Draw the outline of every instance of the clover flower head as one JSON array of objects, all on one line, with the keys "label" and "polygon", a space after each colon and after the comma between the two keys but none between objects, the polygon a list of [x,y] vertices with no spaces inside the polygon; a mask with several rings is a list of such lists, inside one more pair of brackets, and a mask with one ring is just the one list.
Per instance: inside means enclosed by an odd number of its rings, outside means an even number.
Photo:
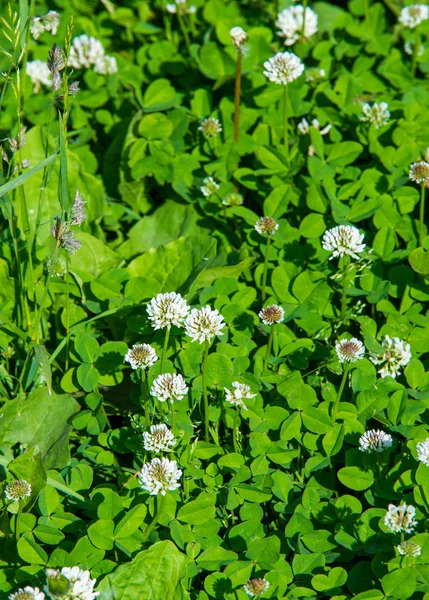
[{"label": "clover flower head", "polygon": [[94,37],[83,34],[83,35],[73,38],[68,59],[68,65],[79,70],[83,68],[88,69],[93,66],[100,67],[105,58],[105,51],[102,43]]},{"label": "clover flower head", "polygon": [[67,266],[65,260],[60,257],[55,261],[54,267],[52,273],[51,272],[52,264],[53,264],[52,259],[47,259],[44,270],[48,275],[50,272],[52,277],[62,277],[66,274]]},{"label": "clover flower head", "polygon": [[281,51],[264,63],[264,74],[268,79],[268,80],[280,85],[286,85],[292,82],[302,74],[304,70],[304,66],[300,59],[293,53],[287,52],[281,53]]},{"label": "clover flower head", "polygon": [[161,293],[151,300],[147,306],[147,312],[152,325],[155,330],[165,328],[165,327],[169,328],[173,325],[181,327],[190,309],[185,299],[178,293],[173,292],[168,293]]},{"label": "clover flower head", "polygon": [[419,184],[423,183],[427,183],[429,180],[429,163],[424,161],[418,161],[420,162],[413,163],[410,168],[409,173],[409,179]]},{"label": "clover flower head", "polygon": [[335,349],[337,353],[339,359],[341,363],[348,362],[354,363],[363,358],[365,351],[365,347],[363,343],[359,340],[355,338],[349,339],[351,340],[345,339],[341,340],[336,344]]},{"label": "clover flower head", "polygon": [[58,12],[50,10],[46,15],[39,17],[33,17],[31,22],[30,31],[34,39],[38,39],[42,33],[46,32],[50,32],[52,35],[56,35],[59,26],[60,20],[60,15]]},{"label": "clover flower head", "polygon": [[341,225],[326,231],[322,239],[322,247],[326,250],[332,252],[331,260],[336,257],[340,257],[346,255],[346,254],[356,259],[359,259],[358,253],[363,252],[366,246],[363,242],[364,234],[361,234],[357,228],[353,226],[347,226]]},{"label": "clover flower head", "polygon": [[32,489],[30,484],[24,479],[19,479],[21,480],[16,480],[8,484],[5,489],[5,495],[7,499],[14,501],[19,501],[31,496]]},{"label": "clover flower head", "polygon": [[74,203],[71,209],[71,225],[76,225],[80,226],[84,221],[86,219],[86,215],[84,209],[85,201],[83,201],[82,197],[78,189],[76,189]]},{"label": "clover flower head", "polygon": [[405,556],[415,557],[420,556],[421,552],[421,547],[417,543],[410,541],[404,541],[397,546],[398,554]]},{"label": "clover flower head", "polygon": [[359,119],[364,122],[368,122],[374,125],[375,128],[378,129],[385,125],[389,122],[390,116],[390,112],[388,109],[388,104],[385,102],[378,103],[373,103],[372,107],[369,103],[364,103],[362,106],[362,114]]},{"label": "clover flower head", "polygon": [[305,74],[305,78],[307,83],[314,83],[319,81],[325,78],[326,76],[326,71],[323,69],[314,67],[306,70]]},{"label": "clover flower head", "polygon": [[213,311],[208,305],[200,309],[192,309],[185,322],[185,330],[187,335],[192,338],[193,341],[198,341],[202,343],[206,341],[210,342],[215,336],[220,334],[225,325],[222,315],[215,309]]},{"label": "clover flower head", "polygon": [[385,352],[381,355],[371,353],[370,358],[371,362],[376,365],[382,365],[378,372],[382,378],[389,376],[396,378],[401,372],[401,367],[406,366],[412,357],[409,344],[397,337],[390,338],[387,334],[382,343]]},{"label": "clover flower head", "polygon": [[319,122],[316,118],[311,121],[311,124],[309,124],[306,118],[304,118],[298,123],[297,127],[298,131],[303,135],[310,133],[310,125],[319,131],[322,136],[327,134],[333,126],[330,124],[326,125],[322,130]]},{"label": "clover flower head", "polygon": [[237,27],[233,27],[230,31],[231,40],[235,47],[240,50],[245,42],[246,42],[248,38],[246,33],[242,27],[236,26]]},{"label": "clover flower head", "polygon": [[243,197],[240,193],[236,192],[232,192],[225,196],[222,201],[222,204],[226,206],[240,206],[242,205],[244,201]]},{"label": "clover flower head", "polygon": [[[300,39],[304,22],[304,7],[301,5],[296,5],[285,9],[279,13],[275,24],[278,29],[277,33],[280,37],[285,38],[284,45],[290,46]],[[305,10],[305,18],[304,37],[308,39],[318,31],[318,18],[316,13],[311,8],[307,7]]]},{"label": "clover flower head", "polygon": [[[405,53],[411,56],[414,54],[415,42],[411,41],[406,41],[404,44],[404,49]],[[417,54],[417,56],[422,56],[425,50],[425,48],[423,44],[419,44]]]},{"label": "clover flower head", "polygon": [[425,20],[429,19],[429,8],[427,5],[419,4],[408,6],[402,9],[398,20],[404,27],[412,29],[416,27]]},{"label": "clover flower head", "polygon": [[182,400],[188,391],[188,387],[181,374],[175,374],[166,373],[158,376],[153,382],[150,394],[162,402],[169,401],[172,403]]},{"label": "clover flower head", "polygon": [[188,5],[187,0],[174,0],[174,3],[166,3],[166,9],[170,14],[174,14],[179,13],[180,15],[191,14],[196,12],[196,5]]},{"label": "clover flower head", "polygon": [[33,84],[33,89],[34,93],[38,93],[40,90],[42,84],[50,87],[52,84],[52,80],[50,71],[48,65],[43,61],[37,59],[32,61],[28,61],[26,67],[26,73],[30,78]]},{"label": "clover flower head", "polygon": [[384,519],[384,523],[389,530],[393,533],[398,533],[403,532],[408,533],[412,533],[413,529],[417,526],[417,521],[414,519],[416,511],[415,506],[407,505],[404,501],[400,506],[396,506],[390,503]]},{"label": "clover flower head", "polygon": [[94,592],[94,587],[96,583],[96,579],[90,579],[90,570],[81,570],[78,566],[72,567],[63,567],[61,570],[61,575],[67,578],[71,585],[64,600],[94,600],[101,592]]},{"label": "clover flower head", "polygon": [[176,461],[165,458],[155,458],[149,463],[144,464],[138,475],[141,487],[152,495],[156,495],[160,494],[165,496],[167,491],[172,491],[180,487],[179,480],[182,474],[182,470],[178,469]]},{"label": "clover flower head", "polygon": [[99,74],[104,75],[110,75],[115,73],[118,71],[118,67],[117,62],[115,57],[106,55],[94,65],[94,71]]},{"label": "clover flower head", "polygon": [[202,133],[205,138],[212,138],[217,136],[222,131],[222,127],[220,122],[217,118],[209,117],[204,120],[198,128]]},{"label": "clover flower head", "polygon": [[45,600],[45,594],[37,588],[29,587],[31,586],[27,586],[20,589],[14,593],[9,596],[9,600]]},{"label": "clover flower head", "polygon": [[421,462],[427,466],[429,466],[429,439],[428,437],[425,441],[421,442],[418,443],[416,447],[417,451],[417,460]]},{"label": "clover flower head", "polygon": [[66,576],[61,573],[59,569],[47,568],[45,572],[46,576],[46,583],[45,590],[49,598],[55,598],[59,597],[68,599],[69,597],[68,592],[71,591],[72,585],[70,581]]},{"label": "clover flower head", "polygon": [[129,363],[132,369],[147,369],[154,365],[158,358],[155,350],[150,344],[135,344],[128,351],[125,357],[125,361]]},{"label": "clover flower head", "polygon": [[252,597],[257,596],[259,597],[261,594],[268,590],[270,585],[268,581],[263,578],[253,579],[249,580],[247,584],[244,585],[244,590],[246,594]]},{"label": "clover flower head", "polygon": [[249,386],[236,381],[232,383],[233,390],[226,388],[224,388],[226,396],[225,400],[229,403],[241,408],[244,410],[248,410],[245,404],[242,399],[250,399],[256,396],[256,394],[251,393],[251,390]]},{"label": "clover flower head", "polygon": [[209,197],[215,193],[219,188],[220,187],[213,177],[208,177],[203,180],[203,184],[200,188],[200,189],[202,193],[205,197]]},{"label": "clover flower head", "polygon": [[284,309],[277,305],[271,305],[264,308],[259,312],[259,316],[262,321],[265,325],[272,325],[277,323],[281,323],[284,319]]},{"label": "clover flower head", "polygon": [[359,444],[359,450],[369,453],[374,453],[372,452],[381,453],[386,449],[391,447],[393,443],[392,435],[388,434],[381,430],[368,430],[360,437]]},{"label": "clover flower head", "polygon": [[150,426],[150,432],[143,432],[143,444],[145,450],[157,453],[160,452],[168,452],[173,447],[174,447],[177,441],[170,429],[164,424]]},{"label": "clover flower head", "polygon": [[262,235],[265,234],[269,235],[273,235],[278,229],[279,225],[275,219],[271,217],[261,217],[256,223],[254,227],[257,232]]}]

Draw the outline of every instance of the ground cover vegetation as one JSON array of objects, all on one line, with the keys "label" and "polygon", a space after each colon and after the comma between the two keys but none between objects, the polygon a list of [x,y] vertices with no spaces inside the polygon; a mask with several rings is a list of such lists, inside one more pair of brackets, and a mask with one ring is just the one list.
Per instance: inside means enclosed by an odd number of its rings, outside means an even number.
[{"label": "ground cover vegetation", "polygon": [[74,599],[225,600],[325,598],[367,600],[429,598],[429,290],[429,241],[425,200],[429,179],[429,6],[392,0],[336,2],[193,0],[58,0],[47,2],[21,0],[1,7],[0,322],[0,597],[12,600]]}]

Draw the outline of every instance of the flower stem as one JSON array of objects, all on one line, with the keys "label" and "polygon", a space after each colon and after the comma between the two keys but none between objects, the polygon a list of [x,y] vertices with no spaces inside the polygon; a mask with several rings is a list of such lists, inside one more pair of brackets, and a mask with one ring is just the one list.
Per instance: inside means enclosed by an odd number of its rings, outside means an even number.
[{"label": "flower stem", "polygon": [[339,390],[333,406],[332,413],[332,420],[335,422],[336,415],[339,403],[346,383],[349,369],[350,365],[351,364],[347,362],[345,364],[342,378]]},{"label": "flower stem", "polygon": [[348,287],[347,274],[349,262],[349,258],[348,255],[343,255],[343,273],[341,307],[341,322],[345,321],[346,310],[347,306],[347,289]]},{"label": "flower stem", "polygon": [[18,502],[18,511],[15,518],[15,539],[16,545],[17,547],[18,543],[20,535],[20,522],[22,510],[22,502],[20,499]]},{"label": "flower stem", "polygon": [[237,431],[239,419],[239,409],[237,406],[233,425],[233,442],[234,452],[239,453],[240,451],[237,440]]},{"label": "flower stem", "polygon": [[175,409],[174,402],[171,402],[171,426],[173,435],[175,435],[176,423],[176,413]]},{"label": "flower stem", "polygon": [[177,13],[179,24],[185,43],[189,57],[191,57],[190,42],[189,34],[185,23],[182,15],[180,14],[180,10],[178,10]]},{"label": "flower stem", "polygon": [[158,522],[164,509],[166,496],[162,495],[157,497],[157,510],[151,522],[147,527],[144,533],[143,542],[147,541],[150,534]]},{"label": "flower stem", "polygon": [[164,374],[164,369],[165,361],[170,333],[170,327],[167,327],[164,342],[161,359],[160,370],[160,374]]},{"label": "flower stem", "polygon": [[305,30],[306,18],[307,0],[303,0],[302,7],[303,5],[303,20],[301,34],[301,41],[304,41],[305,37]]},{"label": "flower stem", "polygon": [[270,332],[267,345],[267,349],[263,367],[264,370],[267,370],[273,341],[274,337],[274,332],[275,324],[271,324]]},{"label": "flower stem", "polygon": [[150,416],[150,410],[147,385],[146,373],[144,369],[141,369],[141,402],[144,408],[145,416],[145,420],[147,428],[149,428],[151,423]]},{"label": "flower stem", "polygon": [[369,4],[368,0],[363,0],[364,16],[366,24],[370,22],[369,8]]},{"label": "flower stem", "polygon": [[412,59],[412,77],[416,76],[415,75],[417,64],[417,60],[420,44],[420,33],[418,29],[418,27],[416,27],[415,32],[415,45],[413,50]]},{"label": "flower stem", "polygon": [[209,440],[209,409],[207,389],[206,374],[206,367],[207,359],[209,351],[209,342],[206,338],[205,345],[204,356],[202,366],[202,382],[203,390],[204,412],[205,434],[205,441],[208,442]]},{"label": "flower stem", "polygon": [[239,126],[240,108],[241,86],[242,64],[242,50],[239,48],[238,50],[237,63],[235,85],[234,108],[234,142],[237,143],[239,142]]},{"label": "flower stem", "polygon": [[51,263],[49,271],[46,277],[44,290],[42,298],[37,312],[31,337],[32,340],[38,343],[39,339],[39,332],[38,332],[40,320],[41,319],[44,306],[48,294],[49,286],[50,282],[54,272],[55,267],[59,249],[58,243],[56,245],[54,253]]},{"label": "flower stem", "polygon": [[268,269],[268,264],[269,250],[271,242],[271,237],[272,236],[268,235],[267,240],[265,255],[264,263],[264,267],[262,279],[262,302],[265,302],[266,296],[266,291],[265,291],[267,279]]},{"label": "flower stem", "polygon": [[286,151],[286,155],[288,158],[289,152],[288,128],[288,113],[287,109],[288,101],[288,85],[284,85],[284,95],[283,102],[284,100],[283,115],[283,130],[284,144]]},{"label": "flower stem", "polygon": [[425,199],[425,185],[423,182],[421,185],[420,213],[419,220],[419,247],[423,246],[424,237],[424,221]]}]

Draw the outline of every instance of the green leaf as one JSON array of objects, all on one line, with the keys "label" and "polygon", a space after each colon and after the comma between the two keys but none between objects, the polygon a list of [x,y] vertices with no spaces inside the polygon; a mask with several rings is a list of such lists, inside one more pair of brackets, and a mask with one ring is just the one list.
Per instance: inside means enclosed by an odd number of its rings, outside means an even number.
[{"label": "green leaf", "polygon": [[114,527],[114,522],[109,519],[101,519],[89,526],[88,531],[88,536],[93,545],[97,548],[104,550],[111,550],[114,545],[113,535]]},{"label": "green leaf", "polygon": [[175,105],[176,101],[176,91],[167,79],[157,79],[150,84],[146,90],[143,97],[143,108],[145,112],[155,112],[168,109]]},{"label": "green leaf", "polygon": [[328,163],[333,166],[338,167],[343,167],[353,162],[361,153],[363,149],[362,145],[356,142],[349,141],[347,142],[341,142],[336,144],[332,146],[327,159]]},{"label": "green leaf", "polygon": [[40,565],[46,565],[48,560],[48,556],[44,550],[35,542],[33,535],[29,532],[25,532],[19,540],[17,545],[18,551],[19,556],[26,562],[31,564]]},{"label": "green leaf", "polygon": [[57,154],[55,153],[46,158],[37,164],[36,166],[15,178],[11,179],[10,181],[0,186],[0,198],[4,196],[14,189],[18,187],[24,183],[34,174],[42,169],[43,169],[55,161]]},{"label": "green leaf", "polygon": [[357,491],[361,491],[369,488],[374,482],[374,476],[372,471],[370,470],[365,471],[355,466],[345,467],[341,468],[338,472],[338,478],[342,484],[349,488]]},{"label": "green leaf", "polygon": [[194,525],[201,525],[214,518],[216,510],[215,504],[216,502],[216,495],[214,494],[209,495],[208,493],[202,492],[197,499],[186,503],[183,507],[180,508],[177,514],[177,520]]},{"label": "green leaf", "polygon": [[410,568],[401,568],[388,574],[383,576],[381,580],[381,585],[386,596],[402,599],[406,599],[412,596],[416,588],[416,576],[414,570],[411,566]]},{"label": "green leaf", "polygon": [[214,571],[218,570],[221,566],[230,564],[237,561],[238,557],[236,553],[221,547],[222,546],[215,546],[217,547],[210,548],[204,551],[197,559],[197,563],[199,567],[208,571]]},{"label": "green leaf", "polygon": [[206,366],[206,374],[207,386],[210,388],[218,388],[222,390],[224,387],[228,387],[232,384],[233,374],[233,364],[231,360],[227,355],[218,353],[213,353],[208,355]]},{"label": "green leaf", "polygon": [[135,533],[143,523],[147,512],[147,507],[143,504],[138,504],[129,510],[123,518],[119,522],[116,526],[114,532],[114,536],[116,540],[121,538],[130,536]]},{"label": "green leaf", "polygon": [[149,549],[139,552],[132,560],[119,566],[105,577],[97,589],[100,593],[101,597],[112,598],[116,600],[134,600],[138,598],[159,598],[165,600],[189,600],[189,595],[182,586],[181,581],[186,572],[186,566],[189,561],[187,557],[179,551],[173,543],[167,540],[153,544]]}]

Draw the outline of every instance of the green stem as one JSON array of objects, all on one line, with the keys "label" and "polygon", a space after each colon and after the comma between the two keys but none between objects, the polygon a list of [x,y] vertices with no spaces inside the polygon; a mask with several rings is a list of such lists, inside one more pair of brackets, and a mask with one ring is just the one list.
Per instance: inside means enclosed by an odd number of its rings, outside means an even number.
[{"label": "green stem", "polygon": [[288,112],[287,108],[288,104],[288,86],[287,83],[284,87],[284,95],[283,100],[284,104],[283,109],[283,130],[284,144],[286,151],[286,156],[289,157],[289,151],[288,128]]},{"label": "green stem", "polygon": [[266,297],[266,286],[268,270],[269,254],[269,250],[271,242],[271,237],[272,236],[268,235],[267,240],[265,255],[264,263],[264,267],[262,279],[262,301],[264,304]]},{"label": "green stem", "polygon": [[275,324],[272,324],[271,327],[267,345],[267,349],[263,367],[264,370],[267,370],[268,366],[268,364],[271,352],[272,345],[274,337],[274,332]]},{"label": "green stem", "polygon": [[345,321],[346,310],[347,306],[347,293],[348,283],[347,276],[349,260],[348,254],[343,256],[343,276],[342,287],[341,310],[341,322]]},{"label": "green stem", "polygon": [[209,408],[207,388],[206,373],[206,366],[209,350],[209,342],[206,338],[205,345],[204,356],[202,366],[202,375],[203,397],[204,405],[205,441],[208,442],[210,438],[209,433]]},{"label": "green stem", "polygon": [[189,57],[191,57],[190,40],[188,31],[182,15],[180,14],[180,10],[177,10],[177,15],[179,23],[180,28],[185,41],[185,43]]},{"label": "green stem", "polygon": [[332,413],[332,420],[335,422],[337,410],[347,379],[348,374],[350,366],[350,363],[345,363],[345,364],[342,378],[339,390],[333,406]]},{"label": "green stem", "polygon": [[66,296],[65,319],[66,331],[65,354],[65,362],[66,370],[68,370],[69,364],[69,355],[70,333],[70,301],[69,278],[69,254],[70,253],[66,252]]},{"label": "green stem", "polygon": [[368,25],[370,22],[369,8],[369,4],[368,0],[363,0],[363,5],[364,11],[365,21]]},{"label": "green stem", "polygon": [[383,467],[382,462],[382,458],[380,454],[381,453],[377,453],[377,458],[378,472],[380,480],[381,480],[382,476],[382,469]]},{"label": "green stem", "polygon": [[168,326],[166,330],[166,332],[164,342],[161,359],[160,370],[160,374],[164,374],[164,368],[166,356],[168,345],[170,333],[170,327]]},{"label": "green stem", "polygon": [[301,41],[304,41],[305,37],[305,32],[306,16],[307,0],[303,0],[303,5],[302,3],[303,9],[303,21],[301,33]]},{"label": "green stem", "polygon": [[143,542],[147,541],[148,537],[158,522],[164,509],[166,496],[158,495],[157,498],[157,503],[158,505],[157,510],[151,522],[147,527],[144,533]]},{"label": "green stem", "polygon": [[423,246],[424,237],[424,222],[425,200],[425,185],[423,182],[421,185],[420,213],[419,218],[419,247]]},{"label": "green stem", "polygon": [[148,394],[147,383],[146,373],[144,369],[141,369],[141,400],[144,408],[146,427],[149,429],[151,423],[150,416],[150,411]]},{"label": "green stem", "polygon": [[415,32],[415,44],[413,49],[412,60],[412,77],[416,76],[415,75],[417,64],[417,60],[420,44],[420,33],[418,29],[418,27],[416,27]]},{"label": "green stem", "polygon": [[235,85],[234,108],[234,142],[238,143],[239,139],[239,126],[240,108],[241,86],[242,60],[242,51],[239,47],[238,52],[237,63]]},{"label": "green stem", "polygon": [[171,426],[173,435],[175,435],[176,427],[176,414],[174,402],[171,402]]},{"label": "green stem", "polygon": [[20,521],[22,510],[22,503],[20,499],[18,502],[18,511],[15,518],[15,539],[16,545],[17,547],[18,543],[20,535]]},{"label": "green stem", "polygon": [[236,407],[236,411],[234,419],[233,430],[233,442],[234,452],[239,453],[240,451],[237,440],[237,431],[239,419],[239,409],[240,408]]},{"label": "green stem", "polygon": [[54,253],[51,264],[50,269],[45,281],[45,286],[43,294],[42,299],[38,308],[32,333],[31,338],[33,341],[35,340],[37,344],[39,340],[38,330],[40,321],[49,289],[49,285],[54,272],[56,262],[58,255],[59,248],[57,243]]}]

